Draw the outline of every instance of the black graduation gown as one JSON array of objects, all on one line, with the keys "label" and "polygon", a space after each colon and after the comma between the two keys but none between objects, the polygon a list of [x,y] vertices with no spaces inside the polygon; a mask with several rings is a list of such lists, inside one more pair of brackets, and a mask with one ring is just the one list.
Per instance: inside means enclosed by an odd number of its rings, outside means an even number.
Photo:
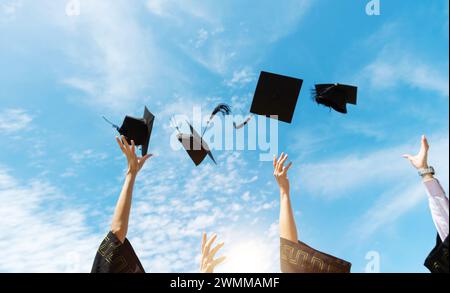
[{"label": "black graduation gown", "polygon": [[91,273],[145,273],[144,269],[141,264],[128,239],[125,239],[124,243],[121,243],[119,239],[110,231],[101,244],[96,254],[92,268]]},{"label": "black graduation gown", "polygon": [[432,250],[426,259],[424,265],[433,273],[449,273],[449,237],[447,236],[443,243],[439,235],[437,235],[436,247]]},{"label": "black graduation gown", "polygon": [[295,243],[280,237],[280,255],[281,271],[284,273],[350,273],[351,267],[351,263],[314,249],[302,242]]}]

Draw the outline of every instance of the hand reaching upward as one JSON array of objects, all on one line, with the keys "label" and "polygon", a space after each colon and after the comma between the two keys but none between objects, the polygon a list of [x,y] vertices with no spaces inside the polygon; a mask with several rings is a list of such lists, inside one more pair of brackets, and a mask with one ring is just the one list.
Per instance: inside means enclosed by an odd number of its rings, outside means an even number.
[{"label": "hand reaching upward", "polygon": [[418,169],[428,168],[428,154],[429,146],[428,141],[425,135],[423,135],[421,141],[421,147],[419,153],[415,156],[408,154],[403,155],[404,158],[408,159],[415,168]]},{"label": "hand reaching upward", "polygon": [[208,241],[207,237],[207,233],[203,233],[202,238],[202,254],[200,266],[200,271],[203,273],[213,273],[216,266],[223,262],[225,259],[225,257],[221,257],[216,259],[214,259],[215,254],[224,246],[224,243],[220,243],[212,249],[213,242],[217,239],[217,235],[215,233]]},{"label": "hand reaching upward", "polygon": [[152,155],[150,154],[145,155],[147,156],[141,157],[137,157],[136,153],[135,152],[135,144],[133,140],[131,142],[131,147],[130,145],[127,141],[124,136],[121,136],[121,138],[117,137],[116,136],[116,140],[120,148],[126,157],[128,162],[128,169],[127,173],[129,174],[136,175],[141,170],[147,159],[149,159]]},{"label": "hand reaching upward", "polygon": [[274,157],[273,165],[274,169],[274,174],[273,174],[279,186],[280,190],[280,192],[285,194],[289,194],[290,190],[290,186],[289,181],[287,174],[288,171],[292,165],[292,161],[286,166],[284,166],[285,163],[289,155],[282,153],[279,159],[275,156]]}]

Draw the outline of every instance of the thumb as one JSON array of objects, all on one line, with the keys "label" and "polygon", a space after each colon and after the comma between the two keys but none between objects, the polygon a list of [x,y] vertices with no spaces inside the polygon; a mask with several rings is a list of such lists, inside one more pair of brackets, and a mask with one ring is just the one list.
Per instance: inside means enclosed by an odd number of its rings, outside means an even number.
[{"label": "thumb", "polygon": [[412,155],[408,154],[405,154],[401,156],[404,158],[410,160],[412,159]]}]

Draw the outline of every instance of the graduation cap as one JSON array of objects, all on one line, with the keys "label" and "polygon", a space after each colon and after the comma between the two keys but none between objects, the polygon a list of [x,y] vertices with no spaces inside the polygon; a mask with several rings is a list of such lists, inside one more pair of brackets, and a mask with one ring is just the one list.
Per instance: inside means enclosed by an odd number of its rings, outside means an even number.
[{"label": "graduation cap", "polygon": [[262,71],[260,75],[254,96],[250,112],[254,114],[261,115],[269,117],[274,115],[278,116],[278,120],[289,123],[291,123],[303,82],[303,80],[295,78],[272,73]]},{"label": "graduation cap", "polygon": [[271,118],[276,118],[280,121],[291,123],[293,118],[299,95],[303,84],[303,80],[287,76],[262,71],[260,75],[254,95],[250,111],[252,114],[242,123],[238,125],[234,122],[234,128],[239,129],[243,128],[253,118],[253,114],[265,116]]},{"label": "graduation cap", "polygon": [[347,113],[347,104],[357,105],[357,87],[348,85],[338,84],[317,84],[312,92],[313,98],[317,103],[333,109],[338,112],[345,114]]},{"label": "graduation cap", "polygon": [[141,146],[142,156],[145,156],[147,153],[155,116],[145,106],[143,118],[137,118],[129,116],[126,116],[123,122],[121,128],[114,124],[104,117],[103,118],[109,123],[122,135],[126,138],[127,142],[131,144],[132,139],[136,146]]},{"label": "graduation cap", "polygon": [[185,134],[180,131],[178,126],[175,126],[178,132],[177,138],[182,145],[185,149],[187,153],[196,166],[199,166],[204,160],[206,156],[209,156],[215,164],[217,164],[207,144],[203,139],[197,132],[190,123],[186,121],[189,126],[190,130],[190,134]]}]

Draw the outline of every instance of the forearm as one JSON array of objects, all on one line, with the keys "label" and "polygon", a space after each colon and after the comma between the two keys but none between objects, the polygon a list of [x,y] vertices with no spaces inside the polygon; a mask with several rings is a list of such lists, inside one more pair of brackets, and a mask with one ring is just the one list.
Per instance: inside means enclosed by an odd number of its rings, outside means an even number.
[{"label": "forearm", "polygon": [[124,184],[119,198],[116,205],[111,227],[111,230],[121,242],[124,242],[127,234],[129,218],[131,207],[133,190],[136,177],[136,174],[128,173],[126,176]]},{"label": "forearm", "polygon": [[279,218],[280,226],[280,237],[288,240],[294,242],[298,242],[298,238],[296,225],[291,203],[289,192],[285,192],[281,191],[280,194],[280,220]]}]

